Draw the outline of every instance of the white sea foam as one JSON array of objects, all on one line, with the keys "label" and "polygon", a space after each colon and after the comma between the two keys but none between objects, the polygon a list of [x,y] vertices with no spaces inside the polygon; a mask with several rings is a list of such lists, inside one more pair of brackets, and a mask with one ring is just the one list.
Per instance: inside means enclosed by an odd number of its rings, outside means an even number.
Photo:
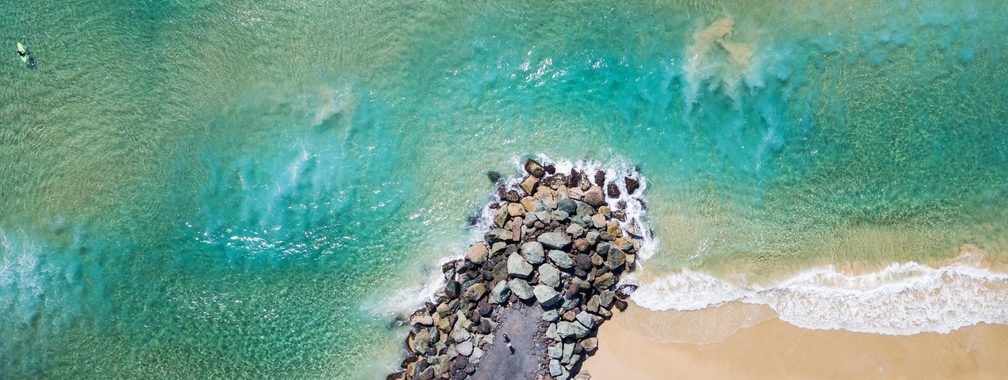
[{"label": "white sea foam", "polygon": [[771,285],[741,284],[686,269],[642,285],[632,296],[636,304],[652,310],[696,310],[732,301],[766,305],[775,311],[782,320],[803,328],[820,329],[836,329],[892,335],[907,335],[925,332],[947,332],[961,327],[982,323],[1008,324],[1008,274],[994,272],[974,264],[958,261],[947,266],[936,268],[913,262],[892,264],[878,272],[854,275],[844,274],[832,266],[812,268],[783,281]]}]

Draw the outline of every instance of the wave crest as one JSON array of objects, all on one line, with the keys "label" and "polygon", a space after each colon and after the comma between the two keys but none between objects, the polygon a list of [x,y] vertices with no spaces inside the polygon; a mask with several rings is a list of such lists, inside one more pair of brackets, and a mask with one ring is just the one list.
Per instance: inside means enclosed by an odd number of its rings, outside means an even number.
[{"label": "wave crest", "polygon": [[949,265],[937,268],[914,262],[892,264],[877,272],[852,275],[839,271],[833,266],[817,267],[800,273],[786,280],[767,286],[756,284],[737,285],[711,275],[686,269],[642,285],[632,297],[636,304],[651,310],[696,310],[733,301],[766,305],[775,311],[781,320],[803,328],[818,329],[842,329],[851,331],[892,335],[909,335],[926,332],[946,333],[961,327],[982,323],[1008,324],[1008,274],[995,272],[970,263],[957,261]]}]

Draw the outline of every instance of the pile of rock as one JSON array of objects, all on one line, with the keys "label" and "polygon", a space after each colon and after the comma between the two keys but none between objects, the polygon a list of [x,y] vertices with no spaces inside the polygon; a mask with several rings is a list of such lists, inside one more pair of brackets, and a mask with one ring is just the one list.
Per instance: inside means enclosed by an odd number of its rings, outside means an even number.
[{"label": "pile of rock", "polygon": [[[619,196],[619,188],[611,183],[606,186],[606,172],[596,171],[593,184],[582,170],[573,169],[569,173],[558,173],[554,167],[530,160],[525,163],[526,176],[513,188],[504,185],[499,189],[500,201],[492,203],[493,221],[483,241],[473,244],[462,259],[447,263],[442,268],[447,282],[437,303],[429,302],[410,318],[411,330],[406,341],[408,352],[401,371],[388,376],[397,379],[461,379],[475,373],[488,347],[494,343],[500,312],[510,304],[519,302],[542,307],[541,339],[547,343],[539,375],[544,378],[565,379],[574,377],[582,360],[596,350],[598,342],[594,335],[599,325],[612,316],[611,310],[626,308],[625,299],[635,287],[629,285],[617,286],[621,274],[634,268],[641,240],[635,220],[620,227],[627,217],[620,204],[614,209],[607,204],[603,186],[612,198]],[[636,179],[625,177],[625,190],[631,194],[640,187]]]}]

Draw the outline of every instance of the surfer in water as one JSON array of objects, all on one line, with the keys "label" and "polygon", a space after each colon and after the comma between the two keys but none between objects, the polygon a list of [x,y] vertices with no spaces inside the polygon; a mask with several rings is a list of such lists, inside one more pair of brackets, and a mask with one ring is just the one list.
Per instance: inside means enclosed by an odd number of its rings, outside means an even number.
[{"label": "surfer in water", "polygon": [[17,50],[18,54],[22,61],[24,63],[30,68],[34,68],[36,64],[34,59],[32,58],[31,54],[23,44],[17,41]]}]

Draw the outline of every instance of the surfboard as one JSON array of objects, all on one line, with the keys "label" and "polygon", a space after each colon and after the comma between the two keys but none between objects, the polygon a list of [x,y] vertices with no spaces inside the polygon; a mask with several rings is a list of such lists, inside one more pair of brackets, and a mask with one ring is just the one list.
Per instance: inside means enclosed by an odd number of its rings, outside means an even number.
[{"label": "surfboard", "polygon": [[28,55],[27,50],[21,42],[17,42],[17,50],[20,57],[23,63],[27,63],[28,61]]}]

